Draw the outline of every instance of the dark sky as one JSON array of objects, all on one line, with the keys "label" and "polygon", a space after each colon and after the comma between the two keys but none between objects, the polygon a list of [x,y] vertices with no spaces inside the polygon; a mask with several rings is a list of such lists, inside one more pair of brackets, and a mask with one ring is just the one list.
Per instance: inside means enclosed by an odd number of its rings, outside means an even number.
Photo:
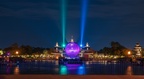
[{"label": "dark sky", "polygon": [[[52,47],[54,46],[56,42],[62,43],[62,35],[61,16],[60,1],[62,0],[0,0],[0,48],[4,48],[9,46],[14,43],[18,43],[20,45],[24,44],[25,45],[29,45],[37,47],[37,46],[42,47]],[[144,38],[143,33],[144,35],[144,0],[87,0],[89,1],[88,5],[87,16],[86,25],[84,35],[84,42],[89,42],[90,46],[96,50],[98,50],[104,47],[109,45],[111,41],[116,41],[125,46],[132,49],[134,46],[136,42],[140,42],[141,46],[144,46]],[[81,7],[81,0],[66,0],[68,1],[67,6],[67,21],[66,30],[66,39],[69,41],[72,35],[76,41],[80,41],[80,37]]]}]

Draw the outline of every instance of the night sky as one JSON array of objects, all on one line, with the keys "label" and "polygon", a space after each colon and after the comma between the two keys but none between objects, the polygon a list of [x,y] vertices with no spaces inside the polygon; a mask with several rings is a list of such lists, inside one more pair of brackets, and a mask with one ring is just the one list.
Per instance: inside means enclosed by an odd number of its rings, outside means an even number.
[{"label": "night sky", "polygon": [[[62,43],[62,36],[61,15],[61,0],[0,0],[0,48],[4,48],[9,46],[14,43],[18,43],[20,45],[30,45],[36,47],[54,47],[56,42]],[[89,44],[93,49],[98,50],[99,50],[106,46],[110,46],[110,42],[112,41],[116,41],[125,46],[131,49],[133,48],[136,42],[140,42],[141,46],[144,46],[144,0],[88,0],[88,7],[86,21],[86,25],[84,35],[84,43],[89,42]],[[67,0],[67,4],[66,31],[66,40],[69,41],[72,35],[76,42],[80,42],[81,15],[81,7],[82,3],[81,0]]]}]

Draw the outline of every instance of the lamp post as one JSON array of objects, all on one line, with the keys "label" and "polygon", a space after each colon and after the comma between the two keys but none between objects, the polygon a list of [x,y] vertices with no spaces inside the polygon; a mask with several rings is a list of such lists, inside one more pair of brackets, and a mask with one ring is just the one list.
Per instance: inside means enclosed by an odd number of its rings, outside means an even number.
[{"label": "lamp post", "polygon": [[18,58],[18,56],[19,52],[17,50],[15,53]]},{"label": "lamp post", "polygon": [[128,55],[131,55],[131,53],[132,52],[128,51]]},{"label": "lamp post", "polygon": [[128,51],[128,57],[131,58],[131,51]]},{"label": "lamp post", "polygon": [[18,53],[20,52],[16,51],[16,55],[20,54]]}]

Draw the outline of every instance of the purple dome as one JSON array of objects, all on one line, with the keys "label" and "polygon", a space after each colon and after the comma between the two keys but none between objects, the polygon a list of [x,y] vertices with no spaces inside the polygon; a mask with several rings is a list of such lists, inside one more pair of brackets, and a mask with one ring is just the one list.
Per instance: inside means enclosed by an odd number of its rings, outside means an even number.
[{"label": "purple dome", "polygon": [[80,50],[80,49],[79,45],[73,42],[69,43],[68,43],[65,48],[66,54],[68,56],[72,58],[74,58],[79,54]]}]

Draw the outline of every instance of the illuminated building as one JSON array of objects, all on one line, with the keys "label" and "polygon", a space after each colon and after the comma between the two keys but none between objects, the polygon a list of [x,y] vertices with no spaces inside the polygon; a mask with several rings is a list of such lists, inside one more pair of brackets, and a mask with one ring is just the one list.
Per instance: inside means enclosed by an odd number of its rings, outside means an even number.
[{"label": "illuminated building", "polygon": [[140,43],[136,43],[135,48],[134,46],[134,51],[137,53],[135,54],[137,57],[141,57],[142,53],[141,55],[142,50],[142,46],[141,48]]},{"label": "illuminated building", "polygon": [[74,60],[78,61],[83,60],[85,60],[86,59],[87,61],[94,52],[95,51],[91,49],[88,43],[86,43],[86,46],[82,47],[75,42],[73,38],[70,40],[71,41],[67,43],[65,47],[57,45],[59,44],[57,43],[56,43],[54,52],[52,53],[56,59],[57,58],[67,60],[69,61]]},{"label": "illuminated building", "polygon": [[54,58],[57,59],[59,59],[59,57],[63,57],[63,53],[59,51],[61,51],[62,50],[60,46],[58,45],[58,41],[55,46],[55,49],[53,53],[51,54],[54,54]]}]

